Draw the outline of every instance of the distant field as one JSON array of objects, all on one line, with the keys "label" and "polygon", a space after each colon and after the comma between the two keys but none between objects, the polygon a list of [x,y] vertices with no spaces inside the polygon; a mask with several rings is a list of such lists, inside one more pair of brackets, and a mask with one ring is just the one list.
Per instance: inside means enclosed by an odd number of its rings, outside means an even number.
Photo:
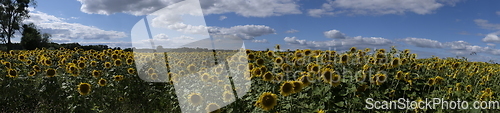
[{"label": "distant field", "polygon": [[[46,50],[34,50],[30,51],[18,50],[0,53],[0,74],[5,75],[0,77],[0,111],[5,112],[146,112],[182,112],[181,108],[197,112],[208,112],[210,107],[223,107],[213,112],[355,112],[471,112],[479,109],[442,109],[438,107],[434,109],[422,109],[418,107],[414,109],[395,109],[390,110],[374,109],[367,109],[367,98],[382,101],[396,101],[401,98],[419,102],[426,99],[439,98],[451,101],[468,101],[471,107],[473,101],[498,101],[500,97],[496,92],[500,89],[499,78],[500,65],[481,62],[470,62],[465,59],[445,58],[438,58],[416,59],[418,54],[412,54],[410,50],[384,49],[374,50],[352,48],[348,51],[299,50],[293,51],[259,51],[243,50],[239,53],[235,51],[217,51],[214,56],[212,51],[158,53],[167,57],[176,56],[177,59],[166,60],[167,64],[160,64],[158,59],[154,59],[154,53],[136,53],[119,50],[89,51],[74,49]],[[198,92],[180,88],[173,85],[195,80],[202,81],[193,85],[208,89],[214,92]],[[249,80],[250,87],[239,86],[235,80]],[[483,105],[490,109],[497,109],[488,111],[500,111],[492,105]],[[213,102],[218,99],[223,100],[227,106]],[[217,97],[206,97],[206,93],[221,95]],[[155,66],[169,66],[164,70],[158,70]],[[139,63],[143,67],[137,68],[135,63]],[[142,78],[137,75],[148,75]],[[149,82],[144,80],[155,81],[160,82]]]}]

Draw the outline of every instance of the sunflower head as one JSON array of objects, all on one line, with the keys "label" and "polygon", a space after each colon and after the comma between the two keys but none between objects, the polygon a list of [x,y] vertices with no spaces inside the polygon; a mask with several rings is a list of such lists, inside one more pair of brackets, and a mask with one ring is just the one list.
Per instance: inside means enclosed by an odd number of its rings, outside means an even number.
[{"label": "sunflower head", "polygon": [[121,59],[118,59],[114,60],[114,65],[117,66],[121,66],[122,62],[122,60]]},{"label": "sunflower head", "polygon": [[435,84],[436,83],[435,78],[429,78],[427,84],[427,85],[431,86]]},{"label": "sunflower head", "polygon": [[280,90],[281,95],[286,96],[290,95],[290,94],[294,93],[294,87],[295,87],[293,83],[293,81],[287,81],[285,82],[281,85]]},{"label": "sunflower head", "polygon": [[376,76],[376,85],[381,85],[385,82],[387,78],[385,74],[380,73],[374,76]]},{"label": "sunflower head", "polygon": [[133,68],[128,68],[127,71],[129,74],[135,74],[135,69]]},{"label": "sunflower head", "polygon": [[209,103],[206,107],[205,109],[207,113],[220,113],[221,112],[220,107],[218,104],[214,103]]},{"label": "sunflower head", "polygon": [[472,85],[467,85],[465,88],[465,89],[468,93],[472,92]]},{"label": "sunflower head", "polygon": [[103,86],[107,85],[107,80],[102,78],[98,80],[98,84],[101,86]]},{"label": "sunflower head", "polygon": [[78,86],[78,92],[82,95],[88,95],[91,91],[91,85],[87,83],[80,83]]},{"label": "sunflower head", "polygon": [[222,96],[223,97],[223,101],[226,102],[232,102],[234,100],[234,96],[232,92],[230,91],[225,91]]},{"label": "sunflower head", "polygon": [[274,75],[270,72],[267,72],[263,74],[262,77],[264,81],[272,81],[274,79]]},{"label": "sunflower head", "polygon": [[192,94],[188,95],[188,100],[191,105],[196,106],[197,106],[202,103],[203,99],[203,97],[199,94],[201,93],[190,93]]},{"label": "sunflower head", "polygon": [[116,81],[120,81],[124,79],[124,76],[122,75],[117,75],[113,76],[113,79]]},{"label": "sunflower head", "polygon": [[270,92],[265,92],[261,94],[258,100],[255,104],[255,106],[256,106],[263,109],[263,110],[268,111],[275,107],[277,105],[277,101],[278,99],[277,95]]},{"label": "sunflower head", "polygon": [[18,74],[17,70],[13,69],[8,69],[7,77],[8,75],[8,77],[12,77],[13,78],[18,77]]},{"label": "sunflower head", "polygon": [[50,68],[46,70],[46,75],[49,77],[54,77],[56,74],[56,70],[51,68]]},{"label": "sunflower head", "polygon": [[104,65],[105,68],[111,68],[112,66],[111,62],[105,62]]}]

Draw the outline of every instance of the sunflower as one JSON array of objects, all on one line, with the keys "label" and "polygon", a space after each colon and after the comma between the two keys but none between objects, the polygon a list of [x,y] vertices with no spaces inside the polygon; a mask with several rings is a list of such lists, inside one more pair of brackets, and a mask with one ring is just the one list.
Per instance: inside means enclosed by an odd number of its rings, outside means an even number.
[{"label": "sunflower", "polygon": [[51,68],[50,68],[46,70],[46,73],[48,77],[54,77],[56,74],[56,70]]},{"label": "sunflower", "polygon": [[394,67],[398,67],[401,63],[400,59],[398,58],[394,58],[391,63],[391,67],[396,68]]},{"label": "sunflower", "polygon": [[253,60],[257,57],[252,53],[248,53],[250,54],[247,54],[248,58],[248,60]]},{"label": "sunflower", "polygon": [[105,62],[104,65],[104,67],[109,69],[109,68],[113,67],[112,66],[111,62]]},{"label": "sunflower", "polygon": [[48,66],[52,65],[52,61],[48,59],[44,59],[43,62],[44,65]]},{"label": "sunflower", "polygon": [[253,69],[252,69],[251,73],[252,71],[252,76],[255,77],[261,77],[261,76],[263,72],[262,73],[261,68],[257,68],[257,67]]},{"label": "sunflower", "polygon": [[334,73],[333,69],[325,69],[321,75],[322,78],[324,82],[328,83],[332,82],[332,79],[335,72]]},{"label": "sunflower", "polygon": [[191,105],[196,106],[197,106],[202,103],[203,99],[203,97],[199,94],[201,93],[192,93],[188,95],[188,100]]},{"label": "sunflower", "polygon": [[135,69],[133,68],[128,68],[127,71],[129,74],[135,74]]},{"label": "sunflower", "polygon": [[401,71],[397,71],[397,73],[395,75],[395,79],[398,80],[404,80],[402,79],[406,78],[404,73]]},{"label": "sunflower", "polygon": [[265,62],[263,59],[259,58],[255,61],[258,66],[262,66],[266,63]]},{"label": "sunflower", "polygon": [[284,62],[283,58],[278,56],[278,58],[277,56],[274,60],[274,62],[276,65],[280,65]]},{"label": "sunflower", "polygon": [[13,69],[8,69],[8,74],[7,75],[8,77],[12,77],[13,78],[18,77],[18,74],[17,70]]},{"label": "sunflower", "polygon": [[93,70],[92,72],[92,76],[96,77],[100,77],[102,73],[101,71],[97,70]]},{"label": "sunflower", "polygon": [[302,91],[302,90],[304,86],[302,82],[300,81],[293,81],[294,86],[293,90],[294,88],[294,93],[298,93],[298,92]]},{"label": "sunflower", "polygon": [[280,82],[283,80],[284,74],[282,73],[277,73],[274,79],[275,81],[279,83]]},{"label": "sunflower", "polygon": [[98,84],[101,86],[103,86],[107,85],[107,80],[102,78],[98,80]]},{"label": "sunflower", "polygon": [[28,76],[34,76],[36,73],[36,71],[30,71],[28,74]]},{"label": "sunflower", "polygon": [[268,111],[273,108],[277,105],[277,101],[278,99],[277,95],[270,92],[265,92],[261,94],[258,100],[255,104],[255,106],[262,108],[263,110]]},{"label": "sunflower", "polygon": [[80,69],[84,69],[86,66],[85,62],[81,61],[80,60],[77,64],[77,67]]},{"label": "sunflower", "polygon": [[97,61],[92,61],[91,60],[90,65],[93,67],[97,66]]},{"label": "sunflower", "polygon": [[264,81],[269,81],[273,80],[274,76],[271,72],[267,72],[263,74],[262,77]]},{"label": "sunflower", "polygon": [[18,54],[18,60],[23,61],[24,61],[26,60],[26,56],[24,54],[20,54],[19,56]]},{"label": "sunflower", "polygon": [[153,73],[149,75],[150,79],[153,80],[158,80],[158,76],[159,77],[157,73]]},{"label": "sunflower", "polygon": [[385,82],[387,77],[386,76],[385,74],[380,73],[374,76],[376,76],[376,85],[381,85]]},{"label": "sunflower", "polygon": [[223,101],[226,102],[232,102],[234,100],[234,96],[232,92],[230,91],[225,91],[223,94]]},{"label": "sunflower", "polygon": [[341,59],[340,58],[341,63],[347,63],[348,59],[348,55],[346,54],[342,54]]},{"label": "sunflower", "polygon": [[207,82],[209,80],[210,76],[208,73],[205,73],[201,74],[201,80],[205,82]]},{"label": "sunflower", "polygon": [[132,65],[134,61],[132,58],[127,58],[126,61],[127,66],[128,65]]},{"label": "sunflower", "polygon": [[274,51],[269,50],[269,51],[266,52],[266,55],[269,57],[274,57]]},{"label": "sunflower", "polygon": [[309,70],[310,72],[319,73],[320,69],[319,65],[314,63],[310,65]]},{"label": "sunflower", "polygon": [[287,81],[283,83],[280,88],[280,94],[284,96],[287,96],[293,93],[294,93],[294,86],[293,81]]},{"label": "sunflower", "polygon": [[455,85],[455,89],[456,91],[460,91],[461,83],[456,83]]},{"label": "sunflower", "polygon": [[331,85],[335,87],[339,85],[340,85],[341,81],[341,76],[337,74],[334,73],[332,77],[332,79],[330,83]]},{"label": "sunflower", "polygon": [[356,50],[356,47],[351,47],[350,50],[350,52],[356,52],[357,48]]},{"label": "sunflower", "polygon": [[284,72],[288,72],[287,73],[292,71],[292,67],[287,63],[283,63],[281,66],[281,68]]},{"label": "sunflower", "polygon": [[121,59],[118,59],[114,60],[114,65],[117,66],[121,66],[122,62],[122,60]]},{"label": "sunflower", "polygon": [[467,85],[465,88],[465,89],[468,93],[472,92],[472,85]]},{"label": "sunflower", "polygon": [[122,75],[116,75],[114,76],[113,77],[114,81],[120,81],[124,79],[124,76]]},{"label": "sunflower", "polygon": [[278,44],[276,44],[275,49],[280,50],[280,45]]},{"label": "sunflower", "polygon": [[444,80],[444,78],[439,76],[436,76],[435,79],[435,84],[442,84]]},{"label": "sunflower", "polygon": [[150,75],[150,74],[155,73],[155,69],[153,68],[147,68],[149,69],[145,72]]},{"label": "sunflower", "polygon": [[88,95],[91,91],[91,85],[87,83],[80,83],[78,86],[78,92],[82,95]]},{"label": "sunflower", "polygon": [[210,103],[206,106],[205,111],[206,109],[207,113],[220,113],[221,112],[220,107],[218,104],[214,103]]},{"label": "sunflower", "polygon": [[435,84],[436,80],[435,82],[435,78],[429,78],[427,84],[427,85],[431,86]]}]

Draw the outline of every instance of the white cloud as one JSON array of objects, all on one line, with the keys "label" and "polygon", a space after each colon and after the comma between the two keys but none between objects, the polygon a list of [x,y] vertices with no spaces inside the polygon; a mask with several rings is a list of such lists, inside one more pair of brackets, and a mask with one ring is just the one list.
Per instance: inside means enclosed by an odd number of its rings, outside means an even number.
[{"label": "white cloud", "polygon": [[388,39],[383,38],[379,37],[365,37],[357,36],[355,37],[349,37],[344,39],[340,39],[325,41],[309,41],[305,40],[305,39],[301,40],[296,37],[285,37],[284,40],[287,44],[309,48],[322,49],[326,49],[330,47],[334,47],[338,49],[348,49],[351,47],[367,47],[388,46],[394,44],[394,42]]},{"label": "white cloud", "polygon": [[[289,14],[302,14],[297,3],[296,5],[296,0],[250,0],[252,1],[244,0],[198,0],[201,2],[199,4],[195,4],[192,6],[201,6],[205,15],[213,14],[234,13],[247,17],[260,17],[277,16]],[[117,13],[126,13],[136,15],[146,15],[150,13],[170,5],[183,1],[190,1],[188,0],[78,0],[82,3],[81,10],[83,12],[93,14],[105,14],[107,15]]]},{"label": "white cloud", "polygon": [[489,22],[488,20],[480,19],[475,19],[474,21],[476,24],[477,25],[483,28],[484,29],[500,30],[500,24],[493,24],[489,23]]},{"label": "white cloud", "polygon": [[230,28],[227,28],[211,27],[209,30],[210,35],[218,37],[234,38],[248,40],[255,39],[253,38],[261,36],[263,35],[272,34],[276,33],[274,29],[264,25],[237,25],[239,26],[234,26]]},{"label": "white cloud", "polygon": [[421,38],[417,38],[410,37],[402,39],[401,39],[398,41],[402,41],[408,44],[413,45],[418,47],[429,48],[443,48],[443,44],[436,40],[427,39]]},{"label": "white cloud", "polygon": [[82,12],[92,14],[103,14],[108,15],[116,13],[127,13],[135,15],[145,15],[155,11],[171,4],[173,4],[183,0],[78,0],[82,5],[80,9]]},{"label": "white cloud", "polygon": [[285,32],[288,33],[295,33],[300,31],[293,29],[292,29]]},{"label": "white cloud", "polygon": [[66,19],[47,14],[39,11],[35,11],[33,10],[30,14],[31,18],[28,19],[23,22],[26,23],[34,23],[40,30],[41,28],[41,32],[46,33],[52,34],[52,37],[58,39],[55,41],[66,41],[69,39],[90,39],[88,40],[97,39],[115,39],[127,37],[126,33],[117,31],[111,31],[103,30],[99,28],[92,26],[88,26],[77,23],[70,23],[63,21],[66,20]]},{"label": "white cloud", "polygon": [[268,43],[268,40],[267,39],[263,39],[261,40],[252,40],[252,42],[257,43]]},{"label": "white cloud", "polygon": [[500,16],[500,11],[496,11],[496,14]]},{"label": "white cloud", "polygon": [[346,38],[344,33],[339,32],[341,31],[335,30],[331,30],[329,31],[325,31],[324,34],[327,38],[340,39],[344,39]]},{"label": "white cloud", "polygon": [[[470,43],[463,41],[457,41],[441,43],[441,42],[434,40],[427,39],[421,38],[413,38],[409,37],[407,38],[399,40],[402,41],[408,44],[413,45],[418,47],[429,48],[434,48],[451,49],[450,52],[455,54],[458,55],[464,55],[469,54],[473,52],[480,53],[486,53],[496,55],[500,54],[500,49],[495,49],[491,47],[483,47],[476,45],[471,45]],[[493,45],[489,44],[487,45],[491,46]]]},{"label": "white cloud", "polygon": [[401,0],[396,0],[398,1],[392,0],[327,0],[327,2],[323,4],[321,8],[315,9],[311,9],[308,11],[309,15],[315,17],[319,17],[322,15],[332,15],[342,13],[346,13],[360,15],[373,15],[396,14],[404,14],[407,12],[412,12],[417,14],[421,14],[421,15],[434,13],[435,10],[444,6],[445,5],[449,5],[454,6],[456,3],[462,1],[460,0]]},{"label": "white cloud", "polygon": [[220,15],[219,20],[221,20],[221,21],[227,18],[226,16],[221,16]]},{"label": "white cloud", "polygon": [[481,19],[475,19],[474,21],[476,24],[477,25],[483,28],[484,29],[493,30],[497,30],[496,32],[490,33],[485,36],[482,40],[483,42],[496,43],[500,43],[500,39],[498,35],[500,35],[500,24],[493,24],[488,22],[490,21]]},{"label": "white cloud", "polygon": [[486,37],[481,40],[484,42],[499,43],[500,43],[500,37],[498,35],[491,33],[493,34],[489,34],[485,36]]}]

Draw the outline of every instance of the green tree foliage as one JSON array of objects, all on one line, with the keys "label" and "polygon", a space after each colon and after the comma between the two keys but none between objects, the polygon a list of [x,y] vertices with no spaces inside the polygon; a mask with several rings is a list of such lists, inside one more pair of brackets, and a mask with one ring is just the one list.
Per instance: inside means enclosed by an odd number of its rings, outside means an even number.
[{"label": "green tree foliage", "polygon": [[23,20],[29,18],[28,12],[29,13],[28,7],[32,6],[36,6],[35,1],[33,0],[1,0],[0,3],[0,39],[3,43],[7,43],[7,49],[10,50],[12,44],[11,40],[16,32],[16,31],[20,30]]},{"label": "green tree foliage", "polygon": [[29,24],[25,24],[22,26],[23,30],[22,33],[21,44],[24,48],[25,49],[29,50],[33,50],[37,48],[47,47],[50,42],[49,37],[50,39],[51,35],[46,33],[41,34],[40,32],[33,23]]}]

